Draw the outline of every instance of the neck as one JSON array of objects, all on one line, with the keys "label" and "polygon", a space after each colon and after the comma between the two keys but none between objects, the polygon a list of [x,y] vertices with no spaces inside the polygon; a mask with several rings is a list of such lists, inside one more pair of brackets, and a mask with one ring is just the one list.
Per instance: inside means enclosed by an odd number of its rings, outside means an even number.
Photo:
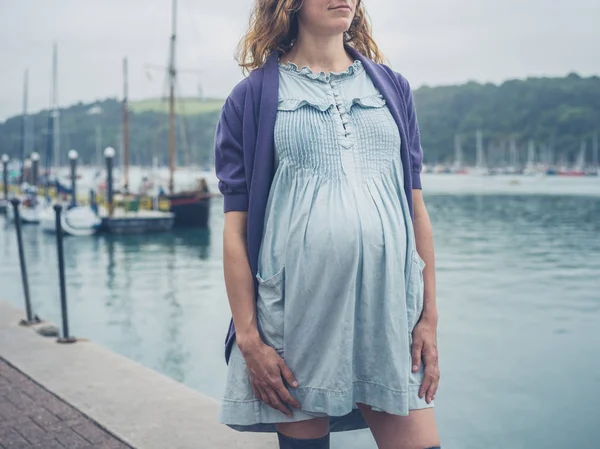
[{"label": "neck", "polygon": [[283,57],[281,61],[294,63],[299,67],[308,67],[314,72],[342,72],[348,68],[353,62],[352,58],[348,55],[344,47],[343,34],[328,36],[321,36],[305,33],[300,29],[295,43],[290,52]]}]

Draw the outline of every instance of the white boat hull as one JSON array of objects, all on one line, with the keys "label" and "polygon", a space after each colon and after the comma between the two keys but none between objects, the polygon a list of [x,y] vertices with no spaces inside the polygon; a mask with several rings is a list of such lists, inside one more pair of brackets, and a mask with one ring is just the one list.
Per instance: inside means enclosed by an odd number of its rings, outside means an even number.
[{"label": "white boat hull", "polygon": [[[45,201],[42,197],[38,197],[36,205],[33,207],[25,206],[22,204],[18,205],[20,218],[21,223],[26,224],[39,224],[41,215],[44,209],[44,205]],[[14,222],[15,217],[14,212],[14,207],[12,204],[8,204],[6,210],[6,215],[9,220]]]},{"label": "white boat hull", "polygon": [[[74,236],[88,236],[93,235],[98,232],[101,224],[101,220],[88,206],[79,206],[68,209],[64,206],[61,216],[61,226],[64,234]],[[56,225],[55,212],[53,207],[48,207],[42,212],[41,223],[42,228],[45,232],[56,233]]]}]

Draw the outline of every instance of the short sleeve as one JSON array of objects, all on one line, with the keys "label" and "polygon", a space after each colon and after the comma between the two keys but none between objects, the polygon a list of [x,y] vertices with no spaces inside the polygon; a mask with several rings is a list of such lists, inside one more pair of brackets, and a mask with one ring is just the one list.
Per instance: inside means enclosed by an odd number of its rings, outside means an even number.
[{"label": "short sleeve", "polygon": [[224,212],[248,210],[248,191],[244,164],[242,118],[234,103],[233,98],[229,97],[223,106],[217,126],[215,138],[215,168],[217,177],[219,181],[219,189],[224,197]]},{"label": "short sleeve", "polygon": [[405,78],[400,75],[398,75],[399,80],[403,89],[405,97],[405,102],[407,109],[407,135],[410,143],[409,147],[410,153],[412,171],[411,175],[412,179],[412,185],[414,189],[422,189],[421,179],[421,175],[423,156],[423,152],[420,140],[420,134],[416,111],[412,91],[408,82]]}]

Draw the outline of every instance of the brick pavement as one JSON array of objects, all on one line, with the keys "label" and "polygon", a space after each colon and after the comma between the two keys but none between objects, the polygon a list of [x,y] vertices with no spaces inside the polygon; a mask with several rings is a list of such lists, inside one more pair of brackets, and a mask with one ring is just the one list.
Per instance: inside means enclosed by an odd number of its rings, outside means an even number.
[{"label": "brick pavement", "polygon": [[4,359],[0,358],[0,448],[5,449],[131,449],[131,447],[118,439],[76,409],[52,394],[37,384],[28,377],[7,363]]}]

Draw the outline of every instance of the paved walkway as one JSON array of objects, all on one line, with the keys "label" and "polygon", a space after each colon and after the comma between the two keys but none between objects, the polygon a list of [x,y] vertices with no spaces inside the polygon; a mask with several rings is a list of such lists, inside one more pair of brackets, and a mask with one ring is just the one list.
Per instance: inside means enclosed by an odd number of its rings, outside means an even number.
[{"label": "paved walkway", "polygon": [[129,445],[125,444],[103,429],[76,409],[39,386],[28,377],[7,363],[4,359],[0,358],[0,448],[7,449],[130,449]]}]

